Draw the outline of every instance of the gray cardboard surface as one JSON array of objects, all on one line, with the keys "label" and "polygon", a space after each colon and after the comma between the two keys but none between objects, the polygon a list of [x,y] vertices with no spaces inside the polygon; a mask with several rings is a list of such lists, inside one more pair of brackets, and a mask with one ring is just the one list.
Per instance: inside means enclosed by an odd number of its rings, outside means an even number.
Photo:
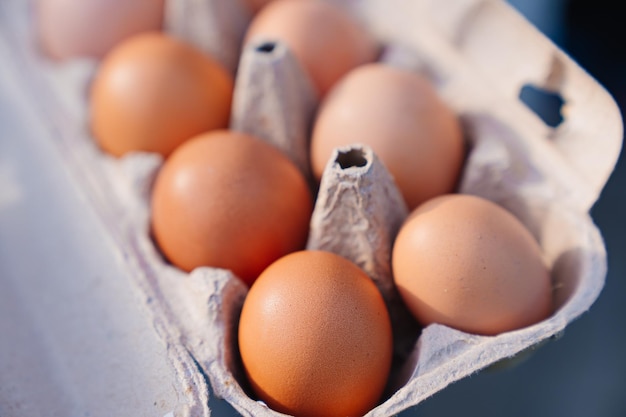
[{"label": "gray cardboard surface", "polygon": [[16,90],[15,81],[4,74],[0,79],[0,412],[3,417],[43,417],[79,415],[118,415],[122,409],[130,415],[164,416],[176,409],[185,394],[167,357],[166,346],[158,336],[137,291],[133,287],[110,238],[64,167],[54,143],[54,132],[48,130],[30,102]]}]

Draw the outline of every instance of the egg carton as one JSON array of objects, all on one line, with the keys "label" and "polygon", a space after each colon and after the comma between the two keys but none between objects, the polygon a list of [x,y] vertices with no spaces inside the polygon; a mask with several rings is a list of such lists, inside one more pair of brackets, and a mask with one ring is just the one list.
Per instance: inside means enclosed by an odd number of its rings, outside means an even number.
[{"label": "egg carton", "polygon": [[[622,121],[612,97],[582,69],[509,6],[500,0],[335,0],[373,33],[384,47],[382,61],[428,75],[444,101],[460,116],[469,148],[458,191],[483,196],[508,209],[524,223],[539,242],[551,271],[556,311],[548,318],[532,326],[494,336],[473,335],[436,324],[420,329],[403,306],[392,283],[389,262],[393,238],[408,212],[389,173],[369,147],[359,145],[335,150],[324,172],[312,219],[308,247],[338,252],[363,268],[379,286],[390,309],[394,330],[394,364],[384,398],[366,416],[390,416],[417,404],[461,378],[516,357],[561,334],[567,325],[590,308],[603,288],[607,265],[603,240],[589,213],[614,167],[622,145]],[[78,60],[64,65],[51,65],[34,49],[28,25],[16,27],[13,54],[34,100],[58,133],[58,147],[76,183],[102,221],[136,287],[157,332],[167,346],[168,358],[184,388],[175,416],[210,416],[208,402],[211,392],[229,402],[241,415],[261,416],[279,415],[248,394],[237,347],[237,323],[248,288],[228,270],[200,267],[188,274],[166,263],[150,238],[150,190],[163,159],[156,154],[136,153],[117,159],[100,152],[89,133],[85,92],[98,62]],[[309,178],[308,137],[318,100],[308,78],[284,44],[260,42],[240,47],[250,16],[241,2],[229,0],[166,0],[166,30],[216,56],[233,74],[237,68],[231,128],[257,135],[282,149]],[[528,84],[558,93],[565,100],[563,122],[554,128],[547,125],[519,99],[521,89]]]}]

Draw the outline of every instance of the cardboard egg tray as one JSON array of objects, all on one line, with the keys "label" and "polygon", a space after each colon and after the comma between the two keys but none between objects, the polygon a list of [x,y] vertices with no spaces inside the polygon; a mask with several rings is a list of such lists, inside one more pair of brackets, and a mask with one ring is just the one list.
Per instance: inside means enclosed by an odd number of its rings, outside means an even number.
[{"label": "cardboard egg tray", "polygon": [[[599,84],[502,0],[336,0],[376,36],[384,47],[382,61],[426,74],[462,121],[469,149],[458,192],[481,195],[507,208],[527,226],[540,243],[552,274],[556,309],[550,318],[529,327],[495,336],[477,336],[434,324],[421,330],[404,309],[392,284],[389,262],[393,238],[408,212],[392,179],[371,149],[361,145],[336,150],[324,173],[312,218],[308,247],[338,252],[363,268],[380,287],[393,318],[395,348],[394,365],[384,398],[367,416],[389,416],[415,405],[455,381],[516,356],[560,335],[568,324],[590,308],[602,290],[607,268],[603,239],[588,214],[616,164],[622,143],[622,122],[615,102]],[[157,332],[167,346],[168,358],[185,392],[174,416],[207,416],[210,392],[226,400],[243,415],[258,416],[279,415],[248,395],[237,349],[237,319],[248,288],[227,270],[200,267],[188,275],[164,261],[149,235],[149,203],[151,184],[163,160],[157,155],[136,153],[117,160],[99,151],[89,133],[86,90],[98,62],[77,60],[60,66],[49,63],[34,48],[30,24],[12,26],[12,53],[32,100],[39,104],[58,133],[58,146],[67,168],[103,223],[136,287]],[[284,44],[252,44],[241,50],[240,43],[250,16],[237,0],[170,0],[166,2],[166,30],[213,54],[230,70],[237,73],[231,127],[257,135],[281,148],[308,175],[308,135],[318,102],[307,77]],[[562,124],[551,128],[518,98],[526,84],[558,93],[565,101]]]}]

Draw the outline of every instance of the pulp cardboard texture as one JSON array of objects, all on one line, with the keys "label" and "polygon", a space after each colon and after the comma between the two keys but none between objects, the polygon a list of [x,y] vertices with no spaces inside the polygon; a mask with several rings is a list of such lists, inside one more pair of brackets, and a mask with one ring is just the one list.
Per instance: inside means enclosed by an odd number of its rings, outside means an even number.
[{"label": "pulp cardboard texture", "polygon": [[[390,416],[414,405],[461,378],[515,356],[561,334],[568,324],[590,308],[602,289],[606,272],[606,256],[603,240],[588,213],[612,171],[622,145],[622,124],[617,106],[606,91],[510,7],[499,0],[336,0],[372,32],[385,48],[381,59],[389,64],[425,73],[463,122],[469,151],[458,191],[487,197],[508,209],[526,225],[540,243],[552,272],[556,308],[552,317],[529,327],[489,337],[468,334],[437,324],[420,329],[408,315],[392,285],[389,261],[392,241],[407,211],[387,170],[368,147],[356,146],[336,150],[324,173],[312,219],[308,247],[334,251],[354,261],[368,273],[381,289],[393,317],[395,348],[394,365],[385,397],[367,416]],[[42,116],[60,132],[57,143],[69,171],[115,242],[119,260],[135,283],[156,330],[167,347],[168,359],[176,371],[176,385],[186,387],[185,398],[174,412],[176,416],[209,416],[208,401],[210,389],[244,415],[266,416],[278,414],[247,395],[236,345],[237,319],[248,288],[228,271],[201,267],[187,275],[164,261],[149,236],[149,199],[151,183],[162,162],[156,155],[136,153],[117,160],[99,151],[89,134],[85,112],[86,86],[98,63],[79,60],[61,65],[49,64],[33,47],[26,8],[14,6],[12,24],[1,27],[16,41],[9,45],[9,57],[29,96],[45,110]],[[249,16],[240,2],[224,0],[169,0],[166,9],[166,30],[217,56],[237,76],[231,127],[257,135],[283,149],[309,178],[307,137],[318,100],[306,75],[284,45],[259,41],[239,50]],[[563,122],[556,128],[549,127],[518,98],[522,86],[529,84],[559,93],[565,101]]]}]

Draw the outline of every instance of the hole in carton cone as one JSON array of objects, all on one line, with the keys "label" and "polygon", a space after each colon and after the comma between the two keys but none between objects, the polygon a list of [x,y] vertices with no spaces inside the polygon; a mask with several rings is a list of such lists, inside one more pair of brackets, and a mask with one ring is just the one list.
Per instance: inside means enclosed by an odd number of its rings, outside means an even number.
[{"label": "hole in carton cone", "polygon": [[363,150],[357,149],[351,149],[347,151],[340,151],[337,156],[336,161],[342,169],[347,169],[353,167],[364,167],[368,161],[364,154]]},{"label": "hole in carton cone", "polygon": [[558,94],[529,84],[525,84],[520,91],[519,99],[544,121],[545,124],[551,127],[556,127],[562,123],[563,119],[561,112],[564,102],[563,98]]},{"label": "hole in carton cone", "polygon": [[276,46],[276,43],[272,42],[265,42],[261,44],[255,49],[259,52],[264,53],[269,53],[273,52]]}]

